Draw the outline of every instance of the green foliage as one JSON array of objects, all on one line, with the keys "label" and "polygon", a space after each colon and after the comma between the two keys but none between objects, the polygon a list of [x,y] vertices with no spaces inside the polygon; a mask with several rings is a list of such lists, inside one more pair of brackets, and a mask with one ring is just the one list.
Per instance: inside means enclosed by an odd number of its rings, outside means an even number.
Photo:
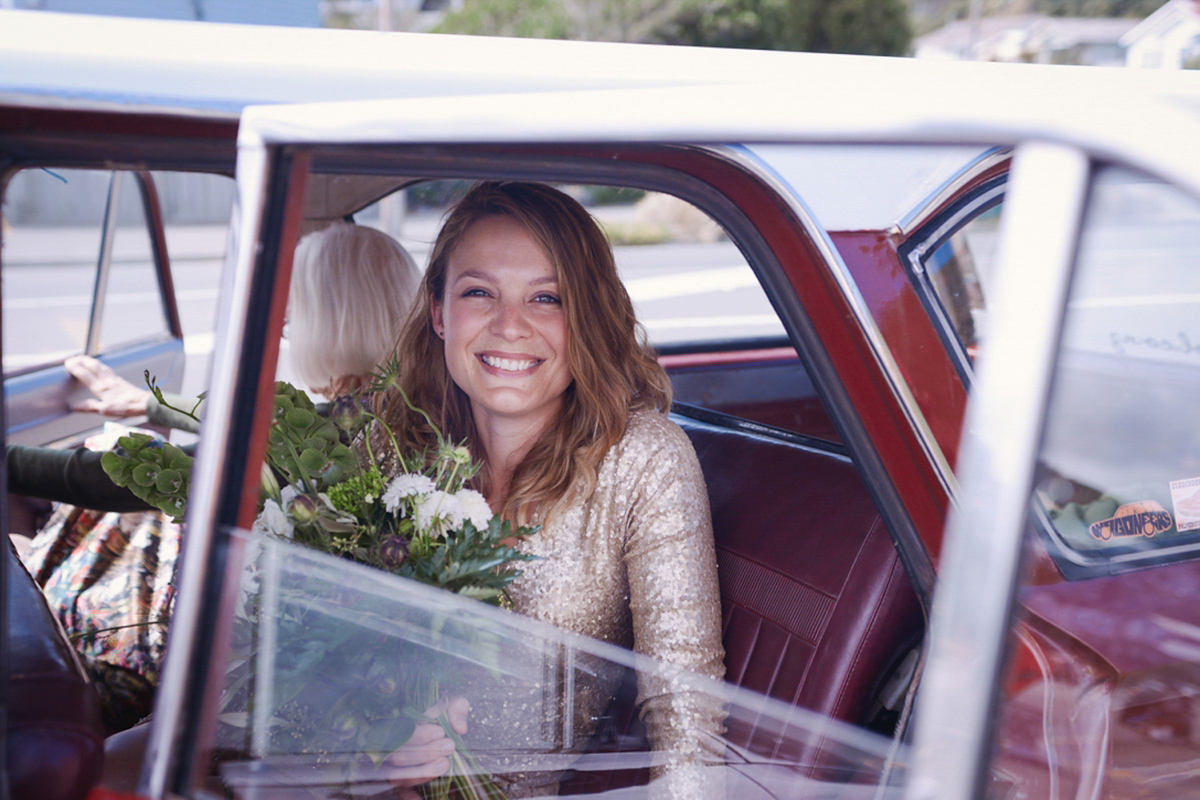
[{"label": "green foliage", "polygon": [[358,464],[353,452],[341,442],[337,426],[331,421],[317,414],[314,405],[305,393],[285,382],[278,382],[276,386],[274,421],[268,437],[267,454],[268,463],[289,483],[313,493],[335,484],[358,472]]},{"label": "green foliage", "polygon": [[911,34],[905,0],[617,0],[582,2],[567,0],[464,0],[464,8],[447,16],[438,30],[444,32],[547,38],[560,38],[881,55],[902,55],[908,50]]},{"label": "green foliage", "polygon": [[1143,18],[1149,15],[1165,4],[1166,0],[1034,0],[1033,10],[1047,15],[1065,17],[1120,17]]},{"label": "green foliage", "polygon": [[647,193],[643,190],[625,187],[592,185],[585,187],[586,197],[586,205],[597,206],[634,204],[643,198]]},{"label": "green foliage", "polygon": [[[510,523],[494,516],[484,531],[477,530],[468,519],[459,530],[449,532],[443,543],[433,549],[426,558],[409,558],[397,572],[403,576],[498,606],[504,598],[504,588],[521,573],[507,564],[532,558],[508,545],[515,537]],[[527,536],[528,529],[521,532]]]},{"label": "green foliage", "polygon": [[193,458],[178,447],[147,434],[132,433],[117,440],[117,448],[101,456],[101,466],[116,485],[129,488],[135,496],[167,514],[177,521],[181,521],[185,513],[192,468]]},{"label": "green foliage", "polygon": [[359,475],[351,476],[344,481],[331,487],[327,493],[334,507],[339,510],[354,513],[360,513],[364,506],[371,505],[383,494],[384,484],[382,476],[378,469],[371,469]]},{"label": "green foliage", "polygon": [[564,3],[557,0],[467,0],[461,9],[447,15],[436,30],[445,33],[478,34],[527,38],[564,39],[574,38],[575,25],[568,16]]}]

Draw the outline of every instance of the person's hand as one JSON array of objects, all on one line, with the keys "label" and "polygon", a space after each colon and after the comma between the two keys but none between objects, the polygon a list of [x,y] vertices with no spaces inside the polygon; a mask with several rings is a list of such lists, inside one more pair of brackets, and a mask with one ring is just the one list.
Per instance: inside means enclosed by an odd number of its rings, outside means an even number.
[{"label": "person's hand", "polygon": [[148,389],[140,389],[118,375],[106,365],[90,356],[80,355],[67,358],[63,365],[69,373],[87,387],[96,397],[82,399],[71,404],[74,411],[95,412],[115,417],[127,417],[140,416],[146,413],[149,400],[152,395]]},{"label": "person's hand", "polygon": [[[409,740],[383,761],[388,768],[388,779],[400,791],[399,796],[403,798],[416,797],[416,793],[410,793],[411,788],[428,782],[445,774],[450,768],[450,758],[455,750],[455,743],[447,734],[442,725],[436,722],[429,722],[417,726]],[[467,719],[470,705],[465,698],[457,697],[449,700],[443,700],[425,712],[427,718],[435,720],[444,714],[452,730],[459,735],[465,734],[468,728]]]}]

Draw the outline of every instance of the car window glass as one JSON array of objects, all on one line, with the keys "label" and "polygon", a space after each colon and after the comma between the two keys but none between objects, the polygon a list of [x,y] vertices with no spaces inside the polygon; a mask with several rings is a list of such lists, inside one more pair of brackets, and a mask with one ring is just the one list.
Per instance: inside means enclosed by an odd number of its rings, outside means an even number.
[{"label": "car window glass", "polygon": [[57,361],[85,349],[106,203],[111,173],[106,171],[29,169],[14,174],[4,190],[3,223],[4,337],[4,370],[6,374]]},{"label": "car window glass", "polygon": [[225,254],[235,187],[232,177],[215,174],[178,172],[154,172],[153,176],[162,212],[173,281],[187,358],[181,391],[186,396],[195,396],[206,389],[215,331],[218,291]]},{"label": "car window glass", "polygon": [[[97,290],[97,275],[102,275],[96,344],[91,348],[94,355],[123,345],[169,334],[151,244],[151,230],[144,199],[134,173],[97,170],[26,169],[13,176],[5,192],[3,254],[6,303],[4,322],[4,368],[6,373],[60,361],[67,356],[88,350],[88,339],[93,321],[93,298]],[[105,245],[104,231],[111,197],[115,202],[110,238]],[[107,270],[100,270],[101,261],[108,261]]]},{"label": "car window glass", "polygon": [[118,184],[118,218],[113,232],[112,253],[102,300],[98,352],[106,352],[123,345],[169,334],[157,278],[150,222],[136,177],[131,173],[114,173],[114,179]]},{"label": "car window glass", "polygon": [[985,206],[967,219],[933,250],[920,259],[919,263],[941,305],[944,315],[969,359],[973,361],[986,335],[986,301],[997,250],[1001,204]]},{"label": "car window glass", "polygon": [[1200,391],[1200,202],[1172,186],[1125,170],[1110,168],[1099,171],[1091,190],[1048,414],[1036,504],[1045,511],[1052,550],[1069,573],[1164,557],[1163,550],[1193,556],[1200,544],[1200,435],[1196,399]]},{"label": "car window glass", "polygon": [[310,791],[321,796],[372,796],[389,788],[387,758],[406,740],[438,697],[465,697],[470,705],[468,730],[458,742],[455,770],[483,783],[493,779],[516,796],[536,786],[560,797],[589,794],[605,781],[643,797],[645,772],[660,754],[649,751],[634,712],[634,676],[650,685],[663,680],[695,710],[710,707],[725,716],[723,740],[705,745],[714,760],[703,769],[705,784],[725,791],[692,796],[770,798],[785,786],[788,793],[835,798],[869,796],[871,785],[882,782],[892,756],[892,781],[903,781],[903,749],[887,738],[765,696],[658,663],[624,649],[277,538],[235,533],[234,553],[247,553],[247,561],[230,559],[238,591],[217,718],[211,777],[233,796]]}]

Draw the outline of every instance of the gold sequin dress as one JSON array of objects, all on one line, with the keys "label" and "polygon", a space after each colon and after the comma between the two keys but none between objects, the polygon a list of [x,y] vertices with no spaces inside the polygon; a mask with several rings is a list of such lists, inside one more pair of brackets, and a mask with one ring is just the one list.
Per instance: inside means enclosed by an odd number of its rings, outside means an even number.
[{"label": "gold sequin dress", "polygon": [[[643,654],[672,666],[720,681],[724,676],[719,590],[707,491],[699,462],[686,434],[664,414],[649,410],[631,413],[625,433],[603,458],[592,497],[571,504],[520,546],[539,559],[522,563],[523,574],[508,587],[516,611],[533,618]],[[652,770],[654,797],[695,798],[722,795],[719,771],[697,766],[723,760],[724,706],[713,694],[695,692],[664,675],[652,678],[639,674],[638,707],[659,765]],[[472,698],[470,747],[488,748],[483,740],[501,741],[517,750],[527,749],[544,732],[548,701],[514,691],[503,699]],[[580,750],[613,696],[620,674],[599,664],[588,681],[563,681],[559,664],[558,703],[574,705],[575,734],[556,738],[565,751]],[[520,777],[506,788],[513,797],[553,794],[554,784]],[[569,683],[574,699],[562,698],[562,686]],[[549,674],[556,668],[533,665]]]}]

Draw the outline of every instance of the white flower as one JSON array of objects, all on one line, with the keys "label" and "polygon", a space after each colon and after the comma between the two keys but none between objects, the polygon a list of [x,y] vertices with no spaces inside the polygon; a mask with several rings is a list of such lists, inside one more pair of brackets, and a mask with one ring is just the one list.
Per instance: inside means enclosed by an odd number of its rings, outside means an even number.
[{"label": "white flower", "polygon": [[403,473],[392,480],[382,496],[382,500],[388,512],[396,512],[405,498],[428,494],[435,490],[436,486],[433,480],[427,476],[419,474]]},{"label": "white flower", "polygon": [[281,496],[279,504],[281,508],[286,509],[290,507],[291,503],[300,493],[293,484],[288,484],[283,487],[280,493]]},{"label": "white flower", "polygon": [[477,531],[485,531],[493,515],[485,497],[477,491],[470,489],[462,489],[456,495],[457,503],[458,519],[454,521],[454,527],[458,527],[464,520],[470,520]]},{"label": "white flower", "polygon": [[292,539],[294,531],[292,523],[279,504],[272,499],[266,499],[263,510],[256,519],[252,527],[252,531],[283,538]]},{"label": "white flower", "polygon": [[453,495],[439,490],[435,490],[417,498],[415,505],[415,523],[419,531],[428,533],[434,536],[442,536],[448,527],[456,526],[453,520],[459,515],[457,498]]}]

